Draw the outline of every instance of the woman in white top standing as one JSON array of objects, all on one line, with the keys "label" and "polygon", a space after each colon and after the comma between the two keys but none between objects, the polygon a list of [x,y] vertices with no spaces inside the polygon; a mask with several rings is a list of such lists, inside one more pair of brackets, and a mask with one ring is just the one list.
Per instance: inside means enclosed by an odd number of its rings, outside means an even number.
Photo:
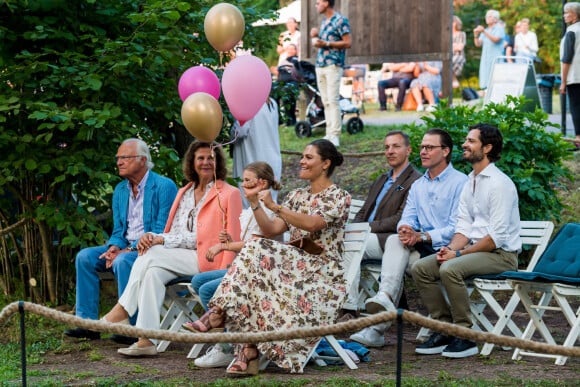
[{"label": "woman in white top standing", "polygon": [[279,37],[279,43],[277,47],[277,52],[279,55],[278,67],[285,63],[288,56],[287,49],[288,45],[292,44],[296,45],[298,56],[300,56],[300,32],[298,28],[298,23],[294,17],[290,17],[286,23],[287,30],[281,33]]},{"label": "woman in white top standing", "polygon": [[453,88],[457,88],[460,86],[459,83],[458,78],[461,74],[466,60],[464,48],[466,43],[466,33],[462,30],[463,24],[460,18],[454,15],[452,25],[453,29],[452,36],[452,49],[453,53],[452,60],[453,80],[452,84]]},{"label": "woman in white top standing", "polygon": [[529,31],[529,18],[525,18],[520,21],[520,27],[519,31],[515,37],[514,46],[514,51],[516,56],[520,56],[527,57],[533,60],[536,58],[539,48],[536,34],[532,31]]}]

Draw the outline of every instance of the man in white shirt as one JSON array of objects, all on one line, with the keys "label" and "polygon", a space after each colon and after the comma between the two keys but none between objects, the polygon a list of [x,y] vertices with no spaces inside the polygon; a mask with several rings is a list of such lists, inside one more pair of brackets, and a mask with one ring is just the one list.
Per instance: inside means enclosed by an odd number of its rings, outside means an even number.
[{"label": "man in white shirt", "polygon": [[[433,319],[451,323],[470,328],[472,324],[465,279],[474,275],[499,273],[510,270],[517,270],[517,255],[521,251],[520,224],[517,189],[511,179],[495,166],[495,161],[500,159],[503,139],[500,131],[494,126],[487,124],[478,124],[471,127],[463,146],[463,159],[471,163],[473,168],[463,189],[460,198],[457,223],[454,236],[448,246],[442,247],[438,253],[417,261],[412,268],[412,275],[423,302]],[[421,354],[441,354],[446,357],[461,358],[475,355],[479,352],[476,343],[469,340],[448,336],[435,331],[426,342],[417,346],[415,352]],[[444,292],[448,295],[449,305],[446,301]]]}]

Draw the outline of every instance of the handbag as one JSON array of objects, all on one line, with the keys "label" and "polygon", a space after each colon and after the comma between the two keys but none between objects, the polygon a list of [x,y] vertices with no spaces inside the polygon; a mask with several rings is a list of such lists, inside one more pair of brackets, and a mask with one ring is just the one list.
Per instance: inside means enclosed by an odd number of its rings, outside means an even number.
[{"label": "handbag", "polygon": [[413,96],[410,92],[406,94],[402,108],[403,111],[416,111],[417,107],[417,104],[414,97]]},{"label": "handbag", "polygon": [[320,255],[324,251],[324,247],[317,244],[309,235],[304,237],[298,238],[287,242],[288,245],[292,245],[305,251],[306,253],[314,255]]}]

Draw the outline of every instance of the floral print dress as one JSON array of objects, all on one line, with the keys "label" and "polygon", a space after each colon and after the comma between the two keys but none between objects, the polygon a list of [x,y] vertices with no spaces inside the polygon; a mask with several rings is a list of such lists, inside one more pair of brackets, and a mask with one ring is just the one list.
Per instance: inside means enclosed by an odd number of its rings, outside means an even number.
[{"label": "floral print dress", "polygon": [[[327,224],[326,228],[311,234],[312,238],[325,248],[321,255],[311,255],[298,248],[268,239],[260,238],[248,241],[233,262],[208,305],[220,307],[226,314],[226,328],[232,332],[253,332],[276,331],[333,324],[346,297],[346,287],[342,255],[344,248],[344,227],[348,217],[351,198],[349,194],[334,184],[319,193],[313,195],[307,188],[291,191],[283,205],[291,210],[306,214],[322,216]],[[302,365],[319,338],[309,338],[262,343],[258,344],[258,350],[279,366],[293,372],[302,372]],[[305,231],[290,226],[291,240],[306,235]]]}]

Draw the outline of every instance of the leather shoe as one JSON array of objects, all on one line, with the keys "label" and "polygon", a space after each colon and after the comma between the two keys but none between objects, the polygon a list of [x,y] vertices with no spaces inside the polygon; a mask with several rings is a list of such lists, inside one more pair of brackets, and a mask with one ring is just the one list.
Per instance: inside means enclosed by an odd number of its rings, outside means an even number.
[{"label": "leather shoe", "polygon": [[79,338],[85,338],[91,340],[96,340],[100,339],[100,332],[85,329],[81,328],[76,328],[74,329],[70,329],[65,331],[64,334],[70,337]]},{"label": "leather shoe", "polygon": [[114,334],[109,338],[113,341],[119,344],[128,345],[130,345],[138,341],[138,338],[134,337],[117,334]]},{"label": "leather shoe", "polygon": [[126,356],[135,357],[157,356],[158,354],[157,350],[155,345],[144,347],[138,347],[137,342],[126,348],[122,348],[118,349],[118,353]]}]

